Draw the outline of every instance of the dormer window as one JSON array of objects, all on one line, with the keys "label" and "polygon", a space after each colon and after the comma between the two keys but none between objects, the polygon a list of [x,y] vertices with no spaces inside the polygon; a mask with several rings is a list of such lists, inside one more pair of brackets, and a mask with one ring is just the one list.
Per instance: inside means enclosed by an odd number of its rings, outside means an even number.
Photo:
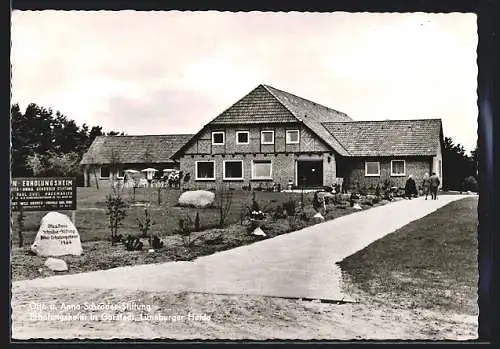
[{"label": "dormer window", "polygon": [[220,131],[216,131],[218,132],[212,132],[212,145],[224,145],[225,141],[225,133]]},{"label": "dormer window", "polygon": [[270,130],[271,131],[261,131],[261,144],[274,144],[274,131]]}]

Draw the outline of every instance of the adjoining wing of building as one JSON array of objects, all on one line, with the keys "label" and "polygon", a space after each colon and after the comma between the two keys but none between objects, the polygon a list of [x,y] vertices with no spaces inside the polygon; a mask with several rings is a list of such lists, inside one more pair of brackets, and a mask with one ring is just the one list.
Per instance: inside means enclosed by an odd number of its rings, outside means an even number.
[{"label": "adjoining wing of building", "polygon": [[151,135],[129,136],[97,136],[81,160],[80,164],[83,168],[85,186],[95,185],[94,175],[101,185],[105,186],[109,184],[112,177],[120,179],[124,178],[124,171],[130,169],[140,171],[147,168],[154,168],[161,171],[163,169],[179,169],[179,163],[172,159],[172,155],[187,141],[194,135],[177,134],[173,135]]},{"label": "adjoining wing of building", "polygon": [[[228,183],[236,188],[250,185],[254,187],[280,184],[281,188],[286,188],[289,184],[300,187],[321,187],[338,183],[339,179],[362,186],[371,187],[388,180],[397,186],[403,186],[407,176],[411,174],[418,182],[425,174],[435,172],[442,179],[442,158],[443,136],[441,119],[366,121],[355,121],[343,113],[267,85],[260,85],[253,90],[203,127],[194,135],[132,136],[118,136],[98,137],[91,146],[81,163],[87,170],[92,166],[100,166],[101,179],[112,170],[105,169],[111,165],[111,149],[122,154],[118,162],[113,160],[117,172],[126,168],[153,167],[159,169],[178,168],[185,174],[190,173],[189,188],[215,188],[217,184]],[[152,151],[154,156],[146,157]]]}]

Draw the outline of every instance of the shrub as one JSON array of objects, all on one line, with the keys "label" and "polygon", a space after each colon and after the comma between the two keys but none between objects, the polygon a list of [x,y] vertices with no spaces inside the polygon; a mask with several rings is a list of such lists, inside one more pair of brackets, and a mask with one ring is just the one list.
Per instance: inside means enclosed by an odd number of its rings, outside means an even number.
[{"label": "shrub", "polygon": [[180,235],[182,243],[185,248],[189,248],[193,246],[196,241],[204,237],[207,234],[202,234],[196,237],[193,237],[192,232],[191,226],[193,225],[193,221],[188,212],[184,218],[180,217],[178,223],[178,229],[177,233]]},{"label": "shrub", "polygon": [[114,191],[106,196],[106,214],[109,219],[109,227],[111,231],[111,239],[113,245],[115,243],[119,228],[122,225],[127,213],[126,211],[127,205],[121,196],[118,190],[112,189]]},{"label": "shrub", "polygon": [[297,203],[292,196],[290,196],[287,201],[284,202],[280,205],[276,206],[274,211],[274,215],[273,215],[275,219],[284,218],[286,218],[290,216],[294,216],[297,213],[298,207]]},{"label": "shrub", "polygon": [[119,235],[112,237],[112,243],[119,243],[124,241],[124,239],[122,235],[123,234],[119,234]]},{"label": "shrub", "polygon": [[153,249],[159,249],[164,247],[164,244],[159,237],[155,235],[152,240],[152,245]]},{"label": "shrub", "polygon": [[156,224],[152,221],[150,211],[148,207],[146,207],[144,211],[144,215],[136,219],[138,226],[138,227],[142,234],[141,236],[143,237],[147,237],[149,232],[151,229],[153,224]]},{"label": "shrub", "polygon": [[322,199],[319,198],[319,194],[317,190],[314,194],[313,201],[313,208],[317,211],[318,211],[322,208],[323,204]]},{"label": "shrub", "polygon": [[478,190],[478,183],[475,177],[473,176],[469,176],[464,179],[464,184],[463,186],[465,191],[477,192]]},{"label": "shrub", "polygon": [[367,194],[367,190],[366,186],[362,186],[359,190],[360,191],[358,191],[361,196],[366,196]]},{"label": "shrub", "polygon": [[141,242],[139,238],[129,235],[128,235],[126,239],[123,242],[125,246],[126,250],[131,251],[141,251],[143,247],[143,243]]},{"label": "shrub", "polygon": [[229,215],[233,199],[233,191],[229,190],[223,185],[221,185],[216,193],[216,200],[219,213],[219,227],[224,227],[226,220],[227,216]]}]

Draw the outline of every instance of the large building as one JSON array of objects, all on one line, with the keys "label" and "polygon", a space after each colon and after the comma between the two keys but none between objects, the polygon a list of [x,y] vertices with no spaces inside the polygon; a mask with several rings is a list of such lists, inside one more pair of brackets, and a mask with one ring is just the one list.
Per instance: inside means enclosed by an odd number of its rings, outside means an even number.
[{"label": "large building", "polygon": [[[204,126],[194,135],[174,135],[160,136],[156,139],[151,138],[147,141],[163,155],[157,159],[153,167],[176,166],[191,179],[185,184],[190,188],[214,188],[221,183],[227,183],[235,188],[279,185],[284,189],[290,184],[296,187],[320,187],[335,184],[341,179],[349,184],[369,188],[388,180],[394,186],[404,186],[407,176],[411,174],[418,181],[427,173],[436,172],[442,179],[442,157],[443,135],[441,119],[366,121],[355,121],[343,113],[267,85],[260,85]],[[132,158],[144,166],[154,163],[145,160],[142,151],[129,150],[133,156],[126,156],[120,161],[128,161]],[[119,142],[124,150],[134,144],[125,137],[115,137],[112,142],[117,146]],[[99,159],[103,146],[94,145],[105,140],[97,139],[88,151]],[[86,153],[82,165],[94,164]]]},{"label": "large building", "polygon": [[340,177],[352,184],[370,187],[389,179],[395,186],[403,186],[409,173],[418,180],[426,173],[436,172],[442,178],[442,158],[443,134],[440,119],[355,122],[345,114],[267,85],[260,85],[207,124],[172,156],[180,163],[180,169],[185,173],[191,173],[194,183],[190,187],[209,188],[220,182],[256,186],[277,183],[284,189],[290,182],[299,187],[319,187],[335,184]]}]

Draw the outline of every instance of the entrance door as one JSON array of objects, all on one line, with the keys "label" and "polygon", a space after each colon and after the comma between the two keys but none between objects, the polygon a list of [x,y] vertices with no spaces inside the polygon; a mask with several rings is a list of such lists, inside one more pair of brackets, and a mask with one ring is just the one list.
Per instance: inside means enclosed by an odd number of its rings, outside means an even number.
[{"label": "entrance door", "polygon": [[323,161],[297,161],[297,183],[299,187],[318,187],[323,186]]}]

